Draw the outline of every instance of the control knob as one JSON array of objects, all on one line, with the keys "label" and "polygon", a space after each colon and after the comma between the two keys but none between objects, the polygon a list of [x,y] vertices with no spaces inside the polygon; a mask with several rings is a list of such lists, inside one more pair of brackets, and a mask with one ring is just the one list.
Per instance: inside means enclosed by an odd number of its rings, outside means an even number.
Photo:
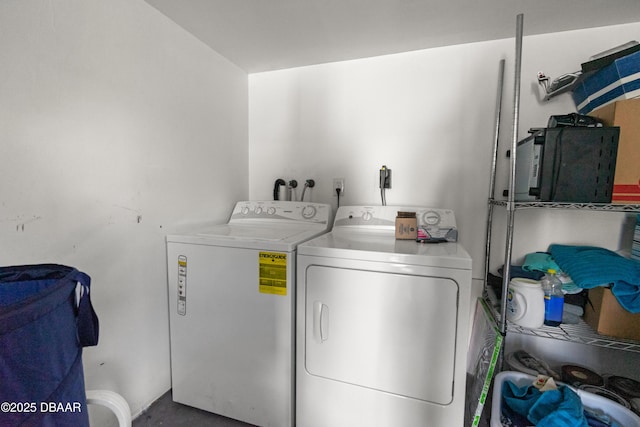
[{"label": "control knob", "polygon": [[316,209],[314,206],[308,205],[303,208],[302,213],[303,218],[308,219],[312,219],[316,214]]},{"label": "control knob", "polygon": [[423,219],[426,224],[431,225],[437,225],[440,221],[440,216],[437,212],[433,211],[428,211],[423,215]]}]

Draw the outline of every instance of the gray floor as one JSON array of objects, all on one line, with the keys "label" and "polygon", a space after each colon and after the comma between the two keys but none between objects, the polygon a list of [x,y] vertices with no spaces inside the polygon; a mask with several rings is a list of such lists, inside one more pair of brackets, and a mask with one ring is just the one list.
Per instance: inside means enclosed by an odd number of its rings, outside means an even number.
[{"label": "gray floor", "polygon": [[[207,426],[212,427],[256,427],[252,425],[177,403],[172,401],[171,391],[169,391],[154,403],[144,412],[133,421],[132,427],[153,427],[157,426],[176,427],[180,427],[184,426],[195,427]],[[488,427],[489,423],[489,415],[490,401],[488,401],[479,424],[480,427]]]},{"label": "gray floor", "polygon": [[205,426],[214,427],[252,427],[252,425],[224,417],[181,404],[172,402],[171,391],[169,391],[154,403],[144,412],[133,421],[132,427],[153,427],[157,426],[178,427],[184,426],[195,427]]}]

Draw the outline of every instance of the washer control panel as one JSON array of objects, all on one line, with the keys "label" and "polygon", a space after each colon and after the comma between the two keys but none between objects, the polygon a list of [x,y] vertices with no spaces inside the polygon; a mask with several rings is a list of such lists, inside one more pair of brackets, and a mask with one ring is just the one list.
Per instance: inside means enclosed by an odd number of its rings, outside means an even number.
[{"label": "washer control panel", "polygon": [[325,204],[306,202],[284,201],[242,201],[237,203],[230,218],[229,223],[254,220],[265,220],[327,224],[330,220],[331,210],[330,206]]}]

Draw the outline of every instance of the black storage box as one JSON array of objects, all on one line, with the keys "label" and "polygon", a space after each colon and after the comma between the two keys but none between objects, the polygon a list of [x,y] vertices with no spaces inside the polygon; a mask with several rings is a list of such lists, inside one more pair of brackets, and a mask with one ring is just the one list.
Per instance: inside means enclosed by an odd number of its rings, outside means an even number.
[{"label": "black storage box", "polygon": [[516,175],[516,200],[536,200],[549,202],[594,203],[611,203],[620,127],[558,127],[541,129],[518,144]]}]

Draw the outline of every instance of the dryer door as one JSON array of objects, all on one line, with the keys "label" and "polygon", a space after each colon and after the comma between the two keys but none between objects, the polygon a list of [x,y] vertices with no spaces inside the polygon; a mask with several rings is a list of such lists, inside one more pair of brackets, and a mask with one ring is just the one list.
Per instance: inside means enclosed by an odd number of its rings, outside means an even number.
[{"label": "dryer door", "polygon": [[458,285],[454,280],[444,277],[432,277],[312,265],[306,271],[305,368],[311,375],[444,405],[453,401],[455,348],[457,326],[458,296]]}]

